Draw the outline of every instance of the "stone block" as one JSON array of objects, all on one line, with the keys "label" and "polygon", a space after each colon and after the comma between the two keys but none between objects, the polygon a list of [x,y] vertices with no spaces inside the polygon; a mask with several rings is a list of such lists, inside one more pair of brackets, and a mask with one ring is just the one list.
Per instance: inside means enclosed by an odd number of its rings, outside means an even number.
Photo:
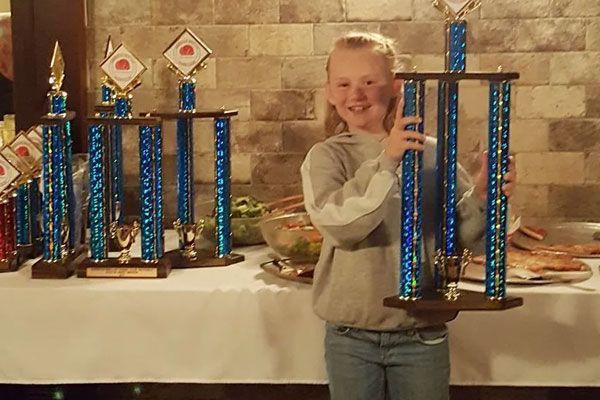
[{"label": "stone block", "polygon": [[250,55],[271,55],[280,56],[309,55],[313,53],[313,30],[310,24],[283,24],[281,25],[253,25],[249,27],[249,51]]},{"label": "stone block", "polygon": [[214,1],[215,23],[220,24],[250,24],[273,23],[279,22],[279,0],[238,0],[234,1]]},{"label": "stone block", "polygon": [[412,19],[412,0],[382,0],[377,2],[373,2],[361,0],[346,0],[347,21],[385,21],[408,20]]},{"label": "stone block", "polygon": [[300,172],[300,167],[304,158],[304,154],[293,153],[275,154],[264,154],[252,155],[252,184],[274,184],[289,185],[301,183]]},{"label": "stone block", "polygon": [[283,151],[286,152],[305,153],[316,143],[325,140],[326,136],[324,127],[322,121],[290,121],[283,123]]},{"label": "stone block", "polygon": [[545,217],[548,213],[548,195],[549,187],[545,185],[529,185],[519,184],[510,200],[510,201],[514,215],[524,217],[522,218],[533,217]]},{"label": "stone block", "polygon": [[211,24],[214,22],[213,5],[213,0],[171,0],[167,1],[161,0],[151,0],[152,22],[155,25],[178,25],[199,24]]},{"label": "stone block", "polygon": [[277,89],[281,87],[281,61],[279,58],[265,57],[255,57],[251,58],[226,58],[217,60],[217,87],[220,89]]},{"label": "stone block", "polygon": [[483,1],[481,7],[481,19],[507,19],[530,18],[544,18],[549,17],[551,12],[550,5],[553,0],[529,0],[524,2],[520,0],[504,0],[500,2],[494,1]]},{"label": "stone block", "polygon": [[280,0],[280,23],[311,22],[339,22],[344,20],[344,0],[332,0],[321,2],[313,2],[298,0]]},{"label": "stone block", "polygon": [[334,41],[345,34],[351,32],[379,32],[380,28],[380,23],[329,23],[327,24],[314,24],[314,55],[327,55],[333,47]]},{"label": "stone block", "polygon": [[534,19],[520,21],[516,24],[507,24],[503,21],[505,25],[518,32],[516,43],[512,51],[537,52],[578,51],[584,50],[586,45],[586,22],[581,19]]},{"label": "stone block", "polygon": [[553,16],[560,17],[595,17],[600,16],[600,3],[596,0],[551,0],[551,12]]},{"label": "stone block", "polygon": [[242,57],[247,56],[249,44],[248,33],[248,25],[201,25],[199,26],[191,26],[190,29],[210,48],[213,52],[212,57]]},{"label": "stone block", "polygon": [[515,87],[516,97],[516,113],[515,117],[522,118],[548,118],[552,119],[583,116],[585,112],[585,87],[581,86],[539,86],[535,87]]},{"label": "stone block", "polygon": [[593,118],[600,118],[600,86],[592,86],[588,85],[585,89],[586,116]]},{"label": "stone block", "polygon": [[565,120],[550,121],[549,148],[552,151],[579,151],[583,152],[594,151],[600,151],[600,120],[564,119]]},{"label": "stone block", "polygon": [[93,0],[90,5],[90,17],[91,25],[95,27],[121,26],[126,25],[151,25],[151,0],[140,0],[136,2],[127,2],[119,0]]},{"label": "stone block", "polygon": [[549,214],[552,216],[560,216],[580,220],[597,221],[600,216],[600,207],[598,207],[598,199],[600,199],[600,185],[589,184],[581,186],[568,185],[562,186],[550,186],[548,202]]},{"label": "stone block", "polygon": [[315,105],[314,98],[314,92],[306,90],[283,90],[281,91],[252,91],[251,98],[251,107],[252,115],[255,120],[268,120],[272,121],[287,120],[296,120],[315,119],[314,110]]},{"label": "stone block", "polygon": [[282,65],[282,85],[284,89],[307,89],[322,88],[326,80],[326,57],[294,57],[284,59]]},{"label": "stone block", "polygon": [[545,185],[552,184],[563,185],[567,184],[572,185],[583,184],[584,180],[584,157],[583,153],[568,152],[551,152],[547,153],[521,153],[516,155],[517,182],[520,184],[530,184]]},{"label": "stone block", "polygon": [[543,85],[548,83],[550,78],[550,61],[552,57],[550,54],[540,53],[494,53],[490,54],[480,54],[480,66],[482,71],[497,71],[498,67],[502,66],[503,70],[509,72],[516,72],[520,73],[520,78],[513,82],[517,85]]},{"label": "stone block", "polygon": [[274,153],[282,151],[283,147],[282,142],[282,126],[281,122],[252,121],[246,122],[236,122],[234,126],[234,132],[231,143],[233,153]]},{"label": "stone block", "polygon": [[[444,54],[445,50],[445,25],[438,22],[428,22],[401,21],[397,22],[385,22],[381,23],[381,33],[396,40],[398,51],[404,54]],[[427,41],[422,39],[427,37]]]},{"label": "stone block", "polygon": [[600,152],[592,152],[585,155],[585,183],[600,183]]},{"label": "stone block", "polygon": [[547,120],[539,119],[518,119],[511,119],[510,144],[510,152],[513,153],[545,152],[549,150],[549,124]]}]

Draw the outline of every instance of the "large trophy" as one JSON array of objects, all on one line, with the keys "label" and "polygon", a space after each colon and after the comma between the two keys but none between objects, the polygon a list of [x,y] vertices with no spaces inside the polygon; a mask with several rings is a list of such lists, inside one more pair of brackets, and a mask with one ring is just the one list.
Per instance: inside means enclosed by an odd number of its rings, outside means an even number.
[{"label": "large trophy", "polygon": [[72,164],[72,141],[70,121],[74,119],[75,113],[67,110],[67,93],[61,90],[64,77],[64,62],[58,41],[55,46],[50,68],[51,72],[49,82],[52,88],[48,94],[50,112],[43,117],[41,123],[43,127],[42,138],[42,216],[43,250],[42,258],[32,266],[32,278],[64,279],[69,277],[73,272],[77,264],[86,254],[87,248],[80,243],[80,238],[75,234],[76,214],[75,216],[76,200],[73,189]]},{"label": "large trophy", "polygon": [[[184,30],[165,51],[164,55],[169,62],[170,69],[176,73],[179,79],[179,111],[174,113],[149,113],[164,120],[177,119],[177,179],[178,201],[178,218],[174,223],[174,227],[179,237],[179,248],[168,253],[174,268],[207,267],[224,266],[243,261],[245,256],[232,253],[230,200],[231,196],[230,183],[230,118],[238,114],[236,110],[196,111],[196,82],[194,76],[212,52],[205,43],[188,29]],[[210,119],[214,120],[215,138],[215,227],[216,248],[212,251],[196,249],[196,238],[204,227],[202,223],[196,223],[194,209],[193,135],[193,122],[197,119]]]},{"label": "large trophy", "polygon": [[[166,278],[170,271],[170,263],[163,257],[164,247],[162,181],[162,123],[159,117],[144,117],[134,118],[131,112],[132,90],[141,83],[140,79],[147,67],[121,44],[101,63],[101,68],[115,90],[114,109],[112,115],[88,117],[90,198],[89,203],[90,242],[91,256],[82,263],[77,270],[78,277],[99,278]],[[115,152],[122,155],[122,147],[115,148],[111,136],[115,126],[136,125],[139,130],[140,222],[125,223],[122,214],[122,204],[115,202],[111,211],[111,166]],[[141,257],[131,257],[130,250],[140,232]],[[117,257],[109,257],[109,238],[114,239],[120,253]]]},{"label": "large trophy", "polygon": [[[501,189],[509,163],[510,81],[518,78],[520,74],[501,71],[490,73],[466,73],[466,25],[465,16],[480,5],[480,0],[436,0],[433,5],[445,13],[447,29],[445,72],[439,73],[397,73],[396,77],[405,81],[404,87],[405,115],[424,117],[425,80],[438,80],[437,196],[436,251],[434,277],[435,288],[431,291],[423,290],[421,283],[422,203],[422,154],[414,151],[407,152],[402,161],[402,188],[400,294],[383,300],[386,306],[415,310],[502,310],[522,305],[522,298],[507,297],[505,292],[507,200]],[[489,130],[486,259],[485,294],[457,289],[462,271],[471,259],[469,250],[460,248],[458,243],[457,210],[457,150],[459,82],[465,80],[489,81]],[[424,123],[408,128],[424,133]]]}]

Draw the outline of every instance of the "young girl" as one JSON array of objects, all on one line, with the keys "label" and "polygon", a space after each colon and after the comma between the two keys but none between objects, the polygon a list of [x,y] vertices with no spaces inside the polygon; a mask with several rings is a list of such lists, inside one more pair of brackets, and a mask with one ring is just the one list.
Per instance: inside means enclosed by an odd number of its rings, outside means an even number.
[{"label": "young girl", "polygon": [[[391,39],[372,33],[352,33],[337,39],[327,62],[326,96],[328,104],[326,130],[330,138],[314,146],[307,155],[301,169],[306,208],[312,221],[324,237],[320,258],[315,270],[313,304],[316,314],[327,322],[325,352],[332,400],[370,400],[389,399],[432,400],[448,398],[449,364],[446,322],[455,316],[443,313],[411,314],[401,310],[383,307],[383,298],[399,294],[400,222],[399,167],[405,151],[412,150],[424,153],[423,233],[424,287],[432,287],[432,260],[434,252],[435,178],[435,139],[407,130],[405,126],[421,122],[417,117],[403,117],[402,81],[394,79],[395,53]],[[460,169],[457,193],[460,245],[471,249],[481,247],[485,233],[486,162],[482,165],[475,186],[471,186],[464,170]],[[503,189],[508,195],[513,188],[514,174],[512,166]]]}]

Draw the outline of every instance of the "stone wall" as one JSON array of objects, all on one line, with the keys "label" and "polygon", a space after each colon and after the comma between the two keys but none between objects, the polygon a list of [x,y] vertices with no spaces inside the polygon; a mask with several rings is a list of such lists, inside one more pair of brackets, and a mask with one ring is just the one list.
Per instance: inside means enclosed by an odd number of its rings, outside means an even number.
[{"label": "stone wall", "polygon": [[[432,8],[429,0],[89,0],[90,99],[98,100],[99,64],[106,39],[110,33],[116,44],[123,42],[148,65],[142,86],[135,91],[134,108],[136,112],[154,109],[175,110],[177,102],[177,83],[162,57],[162,52],[186,25],[197,33],[214,51],[207,68],[199,73],[198,103],[200,108],[226,107],[240,109],[232,128],[234,194],[251,193],[265,200],[300,192],[299,164],[312,144],[322,139],[324,62],[333,38],[349,30],[371,30],[395,37],[401,54],[399,62],[406,68],[416,67],[421,70],[439,70],[443,69],[444,25],[439,12]],[[468,70],[495,71],[499,65],[522,74],[513,89],[512,130],[511,148],[517,160],[519,178],[514,203],[519,213],[533,220],[557,219],[600,220],[600,0],[482,0],[483,6],[469,17]],[[461,87],[460,130],[459,144],[462,161],[470,171],[476,171],[479,152],[486,146],[487,86],[469,82]],[[211,123],[200,123],[195,143],[195,165],[198,202],[212,197],[212,154]],[[165,151],[166,211],[171,218],[175,213],[175,127],[170,123],[165,131]],[[137,179],[137,135],[133,132],[125,137],[128,198],[135,198]],[[433,114],[435,88],[430,86],[428,130],[435,133]]]}]

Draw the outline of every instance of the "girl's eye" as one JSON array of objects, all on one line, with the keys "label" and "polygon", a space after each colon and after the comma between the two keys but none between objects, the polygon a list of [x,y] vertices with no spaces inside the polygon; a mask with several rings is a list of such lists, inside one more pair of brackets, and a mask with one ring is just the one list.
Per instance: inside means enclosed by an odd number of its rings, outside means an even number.
[{"label": "girl's eye", "polygon": [[375,81],[373,80],[369,80],[365,82],[367,86],[369,86],[375,84]]},{"label": "girl's eye", "polygon": [[340,83],[339,82],[338,87],[347,87],[350,85],[347,83]]}]

